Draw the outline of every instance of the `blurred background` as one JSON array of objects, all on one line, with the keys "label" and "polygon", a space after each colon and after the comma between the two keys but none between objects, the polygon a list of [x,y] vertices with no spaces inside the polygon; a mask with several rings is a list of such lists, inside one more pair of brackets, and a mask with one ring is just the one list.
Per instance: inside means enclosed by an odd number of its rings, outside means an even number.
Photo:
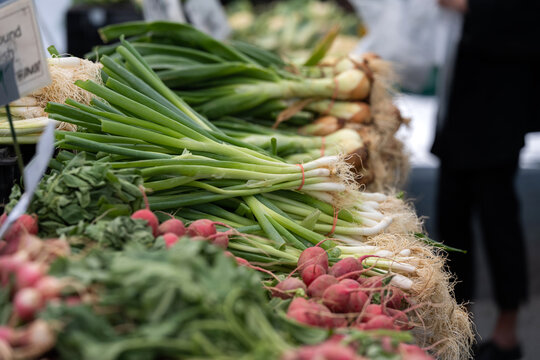
[{"label": "blurred background", "polygon": [[[167,2],[107,0],[36,0],[45,47],[54,44],[60,53],[82,56],[101,42],[96,29],[108,24],[146,18],[173,17],[192,22],[219,38],[233,38],[248,41],[293,58],[306,56],[321,37],[336,25],[340,26],[341,31],[330,52],[334,56],[357,52],[372,51],[393,62],[399,74],[401,93],[396,94],[396,101],[404,116],[411,119],[409,126],[401,129],[399,136],[407,145],[412,167],[406,187],[407,196],[414,201],[418,214],[425,218],[425,226],[430,236],[437,241],[438,236],[434,223],[438,159],[429,152],[433,141],[439,104],[436,95],[437,83],[443,64],[449,59],[449,44],[456,41],[461,23],[455,15],[441,10],[436,1],[431,2],[426,0],[404,2],[388,0],[327,1],[305,0],[281,1],[223,1],[220,8],[205,1],[185,1],[179,5],[182,14],[175,13],[171,8],[152,13],[147,6],[160,6]],[[540,353],[540,345],[537,340],[540,330],[540,285],[540,247],[540,133],[529,133],[526,137],[526,145],[521,152],[517,186],[522,208],[522,218],[525,235],[530,276],[530,301],[521,313],[519,331],[528,360],[536,359],[534,355]],[[488,338],[495,321],[496,307],[492,300],[489,278],[484,258],[480,257],[475,261],[479,278],[473,312],[480,337]]]}]

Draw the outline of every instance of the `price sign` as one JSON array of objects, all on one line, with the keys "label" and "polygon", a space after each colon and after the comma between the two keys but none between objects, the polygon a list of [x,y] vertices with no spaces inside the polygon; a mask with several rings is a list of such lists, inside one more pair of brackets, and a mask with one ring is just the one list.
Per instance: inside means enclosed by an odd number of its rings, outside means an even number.
[{"label": "price sign", "polygon": [[190,21],[194,26],[218,39],[222,40],[228,37],[231,32],[231,30],[227,20],[227,17],[222,5],[216,0],[188,0],[185,5],[185,11]]},{"label": "price sign", "polygon": [[33,0],[22,0],[0,1],[0,107],[49,84],[51,80],[36,18]]},{"label": "price sign", "polygon": [[179,22],[185,22],[185,19],[180,2],[180,0],[143,0],[143,13],[145,21],[167,20]]}]

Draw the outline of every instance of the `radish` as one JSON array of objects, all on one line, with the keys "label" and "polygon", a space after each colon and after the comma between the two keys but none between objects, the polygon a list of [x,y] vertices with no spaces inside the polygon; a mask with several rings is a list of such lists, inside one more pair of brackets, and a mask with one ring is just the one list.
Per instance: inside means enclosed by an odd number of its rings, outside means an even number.
[{"label": "radish", "polygon": [[193,222],[188,226],[187,233],[190,236],[201,236],[207,238],[213,235],[217,232],[215,225],[211,220],[205,219],[201,219]]},{"label": "radish", "polygon": [[6,220],[8,215],[7,214],[5,211],[1,216],[0,214],[0,226],[3,225],[3,224]]},{"label": "radish", "polygon": [[391,287],[390,295],[386,297],[384,302],[387,307],[398,310],[402,309],[403,305],[403,301],[405,298],[405,294],[400,289],[395,287]]},{"label": "radish", "polygon": [[299,289],[302,289],[305,293],[306,289],[307,291],[306,286],[303,282],[296,278],[291,277],[284,280],[277,284],[275,288],[271,292],[273,297],[278,297],[282,299],[286,299],[294,297],[294,296]]},{"label": "radish", "polygon": [[34,320],[26,330],[22,336],[24,342],[28,347],[36,350],[41,354],[46,352],[53,348],[56,343],[56,337],[51,327],[43,320]]},{"label": "radish", "polygon": [[172,219],[167,220],[159,225],[158,230],[159,235],[163,235],[167,233],[172,233],[180,237],[186,234],[186,228],[181,220],[174,218],[170,218]]},{"label": "radish", "polygon": [[169,248],[175,244],[179,239],[177,235],[173,233],[167,233],[163,235],[162,236],[166,244],[166,248]]},{"label": "radish", "polygon": [[16,315],[23,320],[29,320],[33,318],[36,312],[40,309],[43,304],[43,300],[41,295],[36,289],[30,288],[25,288],[20,290],[15,294],[13,302],[14,302],[14,310]]},{"label": "radish", "polygon": [[152,232],[154,237],[158,236],[158,229],[159,223],[157,218],[156,215],[147,208],[148,209],[144,209],[138,210],[131,215],[132,220],[133,219],[138,219],[145,220],[150,227],[152,228]]},{"label": "radish", "polygon": [[287,312],[287,316],[294,319],[298,322],[313,326],[318,326],[328,328],[334,328],[334,318],[328,308],[321,304],[303,299],[298,297],[293,299]]},{"label": "radish", "polygon": [[385,308],[386,312],[389,316],[391,316],[394,321],[395,327],[401,330],[409,330],[413,328],[410,324],[407,315],[402,311],[389,308]]},{"label": "radish", "polygon": [[9,344],[13,345],[13,342],[15,338],[15,334],[14,330],[10,327],[6,326],[0,326],[0,340],[3,340]]},{"label": "radish", "polygon": [[356,258],[352,257],[348,257],[341,260],[336,263],[330,268],[329,273],[337,278],[344,277],[353,279],[357,279],[359,275],[360,270],[363,270],[361,265]]},{"label": "radish", "polygon": [[295,297],[291,302],[288,309],[288,312],[295,311],[295,310],[304,308],[309,307],[310,302],[306,299],[301,297]]},{"label": "radish", "polygon": [[221,233],[218,235],[212,240],[212,244],[213,244],[224,249],[226,249],[227,248],[229,243],[229,239],[228,235],[224,233]]},{"label": "radish", "polygon": [[303,282],[308,286],[316,279],[320,276],[326,274],[326,273],[325,269],[321,266],[316,264],[311,264],[307,266],[301,271],[301,275]]},{"label": "radish", "polygon": [[324,359],[329,360],[356,360],[357,356],[354,350],[348,346],[344,346],[338,343],[326,341],[319,346],[318,353],[323,356]]},{"label": "radish", "polygon": [[5,239],[8,243],[12,241],[16,241],[22,233],[27,233],[35,235],[38,233],[38,229],[37,216],[33,215],[23,214],[17,219],[4,236]]},{"label": "radish", "polygon": [[41,295],[46,300],[54,298],[59,296],[63,288],[64,284],[58,279],[54,277],[50,276],[45,276],[36,283],[34,287]]},{"label": "radish", "polygon": [[313,264],[320,265],[325,271],[328,271],[328,255],[326,251],[319,247],[315,246],[306,249],[301,253],[298,260],[297,265],[299,269],[303,269],[309,265]]},{"label": "radish", "polygon": [[343,285],[339,284],[334,284],[329,287],[324,291],[322,299],[324,304],[331,310],[334,312],[343,313],[347,312],[350,294],[351,290]]},{"label": "radish", "polygon": [[33,259],[37,258],[39,255],[43,254],[45,245],[43,241],[39,238],[37,236],[26,233],[22,233],[18,240],[19,248],[24,249],[28,253],[30,258]]},{"label": "radish", "polygon": [[348,308],[348,312],[355,313],[360,313],[369,299],[368,295],[364,292],[359,290],[358,291],[354,291],[350,293],[348,305],[347,310]]},{"label": "radish", "polygon": [[148,225],[152,228],[153,236],[156,237],[158,236],[159,221],[154,213],[150,211],[150,208],[147,196],[145,190],[143,186],[138,186],[141,192],[145,203],[145,208],[140,210],[135,211],[131,216],[132,219],[141,219],[146,221]]},{"label": "radish", "polygon": [[402,360],[433,360],[432,357],[425,353],[425,351],[416,345],[409,344],[403,343],[399,343],[398,350]]},{"label": "radish", "polygon": [[[362,286],[364,288],[368,288],[373,290],[374,291],[380,291],[384,286],[383,282],[383,278],[380,276],[373,276],[375,277],[365,278],[359,278],[358,280]],[[359,280],[362,279],[361,281]]]},{"label": "radish", "polygon": [[310,297],[315,298],[322,298],[325,290],[330,286],[338,283],[338,280],[334,277],[330,275],[325,275],[320,276],[311,283],[308,287],[307,293]]},{"label": "radish", "polygon": [[341,284],[350,289],[356,289],[360,288],[360,284],[357,281],[350,279],[347,278],[340,281],[339,280],[339,284]]},{"label": "radish", "polygon": [[390,317],[386,315],[377,315],[373,316],[370,320],[365,323],[364,328],[365,330],[386,329],[394,329],[394,320]]},{"label": "radish", "polygon": [[318,345],[304,346],[297,350],[294,354],[283,359],[285,360],[354,360],[359,359],[354,351],[351,347],[345,346],[333,341],[328,340]]},{"label": "radish", "polygon": [[21,265],[18,269],[16,273],[16,284],[18,289],[21,289],[32,286],[36,283],[43,277],[45,272],[44,267],[40,264],[31,262]]},{"label": "radish", "polygon": [[363,311],[362,317],[358,319],[358,320],[362,322],[366,322],[368,321],[372,318],[379,315],[383,315],[383,310],[381,305],[374,304],[370,304],[366,306],[366,307]]}]

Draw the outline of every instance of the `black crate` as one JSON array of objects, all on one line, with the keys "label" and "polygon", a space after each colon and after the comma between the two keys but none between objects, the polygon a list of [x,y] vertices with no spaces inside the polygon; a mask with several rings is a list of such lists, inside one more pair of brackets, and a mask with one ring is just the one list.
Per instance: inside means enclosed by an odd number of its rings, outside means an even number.
[{"label": "black crate", "polygon": [[136,9],[132,3],[128,2],[127,3],[103,5],[76,5],[71,7],[68,11],[66,16],[67,22],[67,33],[68,53],[74,56],[82,57],[91,50],[93,46],[103,44],[98,33],[98,29],[104,26],[128,21],[141,20],[142,16],[141,12]]}]

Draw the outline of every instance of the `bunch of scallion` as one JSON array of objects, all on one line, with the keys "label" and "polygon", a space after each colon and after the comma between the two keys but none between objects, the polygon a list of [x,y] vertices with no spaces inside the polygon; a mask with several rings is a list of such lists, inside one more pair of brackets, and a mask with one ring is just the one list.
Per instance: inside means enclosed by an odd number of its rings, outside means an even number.
[{"label": "bunch of scallion", "polygon": [[[334,114],[352,118],[354,114],[346,114],[350,101],[366,100],[370,92],[371,81],[367,73],[359,68],[351,67],[327,76],[306,76],[289,71],[285,62],[275,54],[245,43],[237,42],[230,45],[218,41],[186,24],[163,22],[132,22],[116,25],[108,26],[100,30],[102,38],[107,41],[115,40],[122,36],[132,37],[133,45],[164,83],[178,92],[183,99],[208,118],[213,119],[226,115],[244,114],[264,104],[268,109],[281,110],[298,99],[312,99],[313,103],[308,106],[308,116],[320,113]],[[112,53],[118,44],[97,48],[89,57]],[[337,100],[337,104],[330,105],[325,99]]]},{"label": "bunch of scallion", "polygon": [[[140,169],[152,209],[172,211],[188,219],[209,218],[233,228],[237,239],[233,249],[250,253],[266,259],[270,266],[277,264],[293,268],[301,250],[319,243],[336,258],[344,254],[360,256],[376,253],[379,249],[362,245],[363,237],[381,232],[392,222],[392,218],[380,212],[379,203],[387,199],[386,195],[361,193],[348,180],[352,178],[349,168],[343,164],[340,156],[327,156],[300,164],[290,164],[272,153],[228,135],[197,113],[163,83],[130,43],[124,41],[116,50],[116,61],[106,55],[102,57],[103,70],[108,76],[104,86],[90,81],[76,83],[102,100],[94,99],[89,106],[68,99],[65,104],[49,103],[46,110],[53,119],[76,124],[80,130],[74,133],[57,131],[58,147],[66,149],[87,151],[100,162],[106,162],[114,169]],[[396,262],[377,261],[377,269],[409,272],[415,269],[405,266],[400,269]]]}]

